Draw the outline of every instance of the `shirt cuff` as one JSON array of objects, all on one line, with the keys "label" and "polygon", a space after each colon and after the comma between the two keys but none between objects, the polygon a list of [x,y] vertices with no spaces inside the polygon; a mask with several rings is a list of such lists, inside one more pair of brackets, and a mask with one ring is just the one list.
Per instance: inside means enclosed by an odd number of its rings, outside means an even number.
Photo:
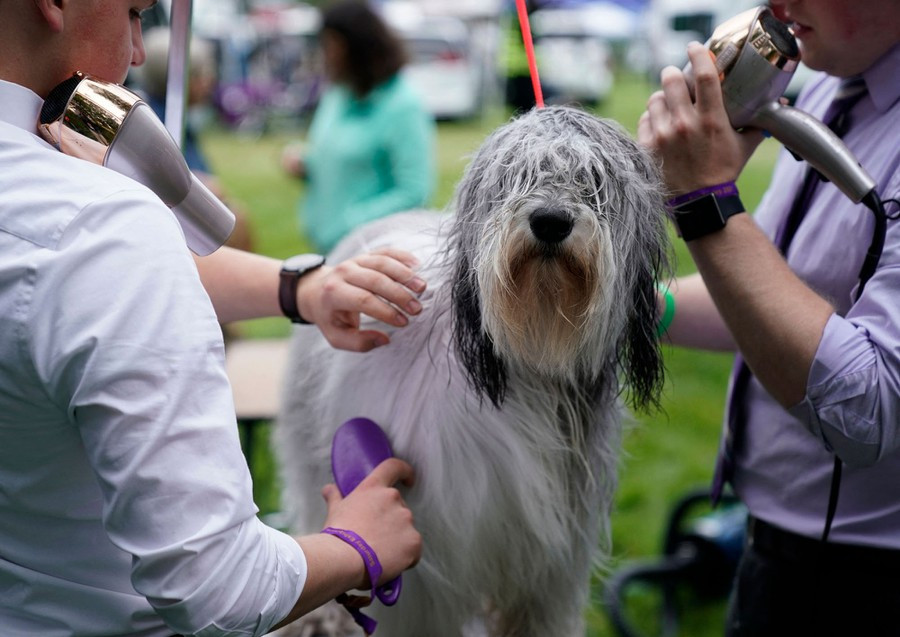
[{"label": "shirt cuff", "polygon": [[788,410],[790,414],[804,423],[813,435],[822,440],[826,449],[834,452],[845,462],[852,465],[867,466],[877,461],[880,447],[879,431],[873,422],[871,393],[874,380],[873,376],[877,373],[875,356],[868,339],[860,334],[861,328],[833,313],[827,322],[808,377],[806,394],[803,400]]},{"label": "shirt cuff", "polygon": [[[254,516],[242,524],[237,536],[229,544],[229,549],[220,556],[218,566],[188,598],[171,605],[156,606],[157,611],[175,632],[203,637],[259,637],[270,632],[272,627],[287,616],[299,598],[307,577],[307,561],[298,543],[290,536],[265,525]],[[205,550],[212,551],[215,547],[209,546]]]},{"label": "shirt cuff", "polygon": [[293,537],[273,529],[266,527],[277,547],[276,551],[280,558],[277,563],[275,577],[275,592],[270,599],[270,603],[262,610],[258,629],[255,635],[266,635],[273,626],[285,618],[294,607],[299,599],[305,584],[308,570],[306,558],[299,544]]}]

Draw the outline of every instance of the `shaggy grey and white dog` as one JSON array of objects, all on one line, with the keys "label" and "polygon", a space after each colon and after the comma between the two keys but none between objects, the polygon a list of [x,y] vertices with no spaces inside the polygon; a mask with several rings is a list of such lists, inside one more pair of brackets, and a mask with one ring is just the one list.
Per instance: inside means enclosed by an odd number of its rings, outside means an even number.
[{"label": "shaggy grey and white dog", "polygon": [[374,610],[382,637],[454,637],[465,635],[536,637],[583,635],[591,569],[607,554],[609,513],[615,486],[623,416],[623,390],[639,407],[655,403],[662,381],[662,365],[655,329],[657,315],[655,281],[668,266],[664,204],[657,169],[646,153],[617,125],[571,107],[550,107],[529,112],[494,131],[476,154],[457,189],[451,215],[424,212],[399,214],[363,227],[337,247],[336,259],[389,244],[415,252],[429,286],[421,299],[426,309],[405,328],[393,332],[391,344],[364,355],[333,350],[314,328],[298,328],[294,338],[283,407],[273,440],[282,470],[285,506],[300,532],[315,532],[324,518],[320,487],[331,480],[329,458],[332,433],[343,422],[358,415],[370,418],[386,429],[396,454],[414,465],[418,482],[404,494],[425,541],[421,564],[407,573],[398,605]]}]

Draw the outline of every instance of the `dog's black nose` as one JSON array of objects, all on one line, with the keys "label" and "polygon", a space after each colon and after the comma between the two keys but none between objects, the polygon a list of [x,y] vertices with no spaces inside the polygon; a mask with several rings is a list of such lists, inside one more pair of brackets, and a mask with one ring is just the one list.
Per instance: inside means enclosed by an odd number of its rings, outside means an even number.
[{"label": "dog's black nose", "polygon": [[548,243],[558,243],[562,241],[571,233],[573,226],[573,221],[565,211],[557,208],[542,207],[533,211],[529,217],[529,223],[534,236],[539,240]]}]

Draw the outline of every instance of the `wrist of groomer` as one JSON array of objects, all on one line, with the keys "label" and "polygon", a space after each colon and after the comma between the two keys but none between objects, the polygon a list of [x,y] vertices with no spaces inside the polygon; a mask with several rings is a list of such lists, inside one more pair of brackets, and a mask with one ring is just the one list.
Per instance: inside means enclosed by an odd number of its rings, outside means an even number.
[{"label": "wrist of groomer", "polygon": [[370,588],[369,577],[366,567],[358,552],[345,542],[336,537],[320,533],[295,538],[304,553],[307,565],[307,575],[305,585],[296,605],[286,617],[273,628],[280,628],[327,602],[351,590]]},{"label": "wrist of groomer", "polygon": [[337,537],[320,533],[303,537],[301,544],[307,556],[308,566],[326,570],[335,581],[330,585],[330,598],[349,590],[366,590],[372,587],[370,580],[369,573],[361,556],[351,545]]},{"label": "wrist of groomer", "polygon": [[328,271],[325,267],[325,257],[315,254],[301,254],[290,258],[284,261],[280,272],[278,295],[281,312],[294,323],[301,324],[309,324],[314,322],[308,318],[308,311],[305,317],[301,310],[298,291],[302,280],[305,284]]},{"label": "wrist of groomer", "polygon": [[722,230],[726,225],[730,217],[745,212],[745,207],[740,199],[737,187],[733,181],[728,181],[703,187],[672,197],[667,203],[668,210],[680,237],[687,241],[693,241]]}]

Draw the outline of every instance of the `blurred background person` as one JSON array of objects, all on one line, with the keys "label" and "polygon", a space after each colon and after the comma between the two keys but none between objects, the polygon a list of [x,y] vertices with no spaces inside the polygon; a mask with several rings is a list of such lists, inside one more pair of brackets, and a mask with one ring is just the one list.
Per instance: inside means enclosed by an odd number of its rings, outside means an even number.
[{"label": "blurred background person", "polygon": [[356,0],[342,0],[323,7],[319,41],[328,85],[313,116],[304,149],[292,145],[284,151],[283,166],[288,173],[304,180],[306,188],[298,209],[301,230],[319,252],[328,252],[352,229],[364,223],[396,212],[425,206],[430,200],[434,183],[435,124],[420,98],[400,73],[408,58],[401,41],[367,3]]}]

